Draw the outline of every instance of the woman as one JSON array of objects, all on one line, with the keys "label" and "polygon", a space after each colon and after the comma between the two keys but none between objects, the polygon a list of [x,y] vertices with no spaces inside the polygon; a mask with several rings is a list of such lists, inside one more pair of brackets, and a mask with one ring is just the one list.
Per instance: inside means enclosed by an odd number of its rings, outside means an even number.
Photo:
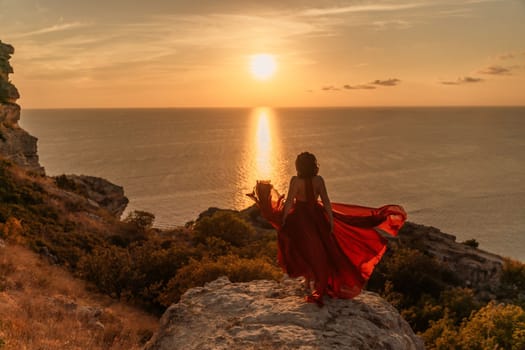
[{"label": "woman", "polygon": [[314,155],[305,151],[297,156],[296,163],[297,176],[291,178],[286,200],[275,191],[269,182],[259,181],[251,195],[261,210],[261,214],[278,230],[278,260],[281,266],[290,277],[305,277],[307,286],[313,280],[314,290],[305,300],[323,306],[323,295],[339,298],[352,298],[358,294],[370,276],[375,266],[386,250],[386,240],[375,230],[378,229],[395,236],[406,219],[406,214],[402,207],[395,205],[389,205],[379,208],[371,208],[330,202],[323,178],[318,175],[319,166]]}]

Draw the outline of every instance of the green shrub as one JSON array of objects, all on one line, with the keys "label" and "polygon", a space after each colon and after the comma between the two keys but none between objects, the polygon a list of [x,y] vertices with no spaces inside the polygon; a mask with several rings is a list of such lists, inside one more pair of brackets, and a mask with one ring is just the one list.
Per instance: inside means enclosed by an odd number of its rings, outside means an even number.
[{"label": "green shrub", "polygon": [[461,243],[463,244],[471,247],[476,248],[479,246],[479,242],[476,242],[478,241],[474,239],[471,239],[467,240]]},{"label": "green shrub", "polygon": [[135,210],[130,212],[124,221],[124,222],[128,223],[132,225],[138,229],[144,232],[147,230],[152,228],[155,219],[155,215],[145,211]]},{"label": "green shrub", "polygon": [[130,243],[138,241],[143,241],[148,239],[154,222],[155,217],[154,214],[144,211],[135,210],[135,211],[130,212],[124,221],[119,223],[118,228],[112,236],[111,241],[120,246],[125,247],[129,245]]},{"label": "green shrub", "polygon": [[525,346],[525,313],[523,309],[515,305],[507,305],[491,302],[472,315],[467,321],[463,323],[458,332],[459,344],[462,349],[495,349],[497,348],[522,350]]},{"label": "green shrub", "polygon": [[446,315],[441,319],[435,322],[431,322],[431,325],[422,335],[425,340],[428,349],[484,350],[485,349],[498,349],[521,350],[525,348],[525,312],[521,307],[510,304],[501,304],[491,301],[484,307],[473,313],[458,326],[455,325],[454,320]]},{"label": "green shrub", "polygon": [[426,349],[431,350],[444,350],[459,349],[458,341],[457,328],[453,319],[448,316],[446,313],[443,317],[435,321],[430,321],[430,326],[422,333],[420,335],[425,342]]},{"label": "green shrub", "polygon": [[260,279],[279,279],[282,275],[278,268],[270,263],[265,259],[258,258],[254,259],[246,259],[233,255],[219,257],[216,261],[206,258],[199,261],[193,259],[185,266],[179,269],[174,278],[170,280],[164,293],[160,296],[159,300],[163,305],[168,306],[172,303],[177,302],[182,294],[188,289],[194,287],[201,286],[222,276],[227,276],[233,282],[243,282]]},{"label": "green shrub", "polygon": [[210,237],[206,237],[204,243],[198,246],[198,248],[204,256],[208,258],[215,259],[221,256],[231,254],[233,249],[232,245],[218,237],[212,236]]},{"label": "green shrub", "polygon": [[477,311],[482,306],[476,298],[473,289],[457,287],[455,288],[450,288],[442,292],[440,298],[440,304],[447,309],[447,312],[455,321],[458,325],[464,318],[468,318],[473,311]]},{"label": "green shrub", "polygon": [[252,226],[242,219],[230,212],[216,212],[210,217],[206,217],[199,220],[195,226],[195,240],[200,243],[205,243],[207,238],[211,237],[215,237],[219,238],[235,247],[239,247],[254,239],[255,232]]},{"label": "green shrub", "polygon": [[75,192],[77,191],[77,187],[76,183],[72,180],[71,180],[65,175],[59,175],[54,178],[56,185],[60,188],[71,192]]},{"label": "green shrub", "polygon": [[[420,332],[425,331],[429,326],[431,322],[439,320],[446,312],[450,312],[454,315],[465,312],[462,308],[463,304],[458,300],[454,307],[448,308],[446,302],[454,300],[452,291],[450,296],[444,292],[458,285],[459,281],[455,274],[443,264],[436,259],[425,254],[418,250],[409,248],[391,248],[385,256],[377,266],[368,283],[367,289],[378,292],[388,301],[398,308],[403,317],[407,320],[413,329]],[[469,303],[464,299],[465,304]]]},{"label": "green shrub", "polygon": [[403,294],[403,305],[415,305],[424,294],[429,295],[436,299],[438,299],[442,291],[452,285],[458,285],[459,281],[452,271],[432,257],[428,256],[417,250],[408,248],[400,248],[392,251],[389,255],[385,257],[377,267],[369,282],[368,287],[373,290],[380,291],[384,291],[384,286],[387,280],[392,282],[392,291]]},{"label": "green shrub", "polygon": [[411,326],[416,331],[421,331],[427,329],[431,321],[438,320],[443,317],[445,311],[444,307],[437,302],[435,298],[427,294],[423,294],[415,304],[407,306],[400,311],[402,316]]},{"label": "green shrub", "polygon": [[128,290],[132,296],[141,298],[149,303],[155,304],[158,297],[162,292],[171,278],[173,278],[179,269],[188,263],[190,259],[198,256],[195,250],[190,247],[182,247],[175,245],[163,248],[161,240],[148,240],[142,244],[136,243],[129,247],[129,251],[131,257],[132,269],[137,272],[131,276],[133,279],[129,281]]},{"label": "green shrub", "polygon": [[132,273],[136,273],[136,271],[131,271],[130,257],[128,251],[122,248],[112,246],[110,247],[97,247],[91,254],[81,258],[78,265],[80,276],[94,283],[100,291],[115,297],[120,298]]},{"label": "green shrub", "polygon": [[515,260],[510,259],[506,259],[503,268],[499,293],[500,297],[508,299],[525,308],[525,264]]},{"label": "green shrub", "polygon": [[158,306],[157,299],[164,289],[169,280],[174,277],[178,269],[187,264],[190,259],[199,256],[192,247],[180,247],[176,245],[171,245],[160,239],[150,239],[145,241],[132,243],[127,247],[110,246],[98,247],[90,254],[84,256],[81,260],[78,267],[79,274],[84,278],[94,283],[101,291],[119,298],[137,301],[143,304]]}]

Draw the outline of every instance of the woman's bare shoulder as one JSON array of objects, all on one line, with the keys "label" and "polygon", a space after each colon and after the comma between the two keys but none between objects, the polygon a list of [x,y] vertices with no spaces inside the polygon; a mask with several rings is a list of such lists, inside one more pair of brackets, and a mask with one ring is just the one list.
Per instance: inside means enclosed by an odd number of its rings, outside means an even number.
[{"label": "woman's bare shoulder", "polygon": [[313,183],[314,188],[315,188],[317,193],[322,193],[320,192],[325,191],[326,187],[323,177],[319,175],[316,175],[313,179],[312,183]]},{"label": "woman's bare shoulder", "polygon": [[324,180],[322,176],[320,175],[316,175],[313,177],[313,181],[316,183],[324,183]]}]

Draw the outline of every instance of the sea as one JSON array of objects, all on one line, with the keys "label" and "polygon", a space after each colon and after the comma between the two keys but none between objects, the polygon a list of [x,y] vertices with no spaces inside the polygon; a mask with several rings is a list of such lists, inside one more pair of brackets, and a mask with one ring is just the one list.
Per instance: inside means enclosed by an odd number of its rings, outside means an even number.
[{"label": "sea", "polygon": [[525,107],[369,108],[259,108],[111,109],[22,109],[20,125],[38,139],[38,153],[48,175],[81,174],[102,177],[123,186],[130,203],[124,216],[132,210],[143,210],[155,214],[155,226],[166,228],[179,226],[197,218],[198,214],[210,207],[242,209],[253,204],[246,194],[251,192],[257,180],[270,180],[280,193],[286,194],[290,177],[295,174],[294,162],[298,152],[309,151],[316,155],[332,201],[376,207],[387,204],[400,204],[407,210],[409,221],[434,227],[456,236],[458,241],[473,239],[478,241],[482,249],[525,262]]}]

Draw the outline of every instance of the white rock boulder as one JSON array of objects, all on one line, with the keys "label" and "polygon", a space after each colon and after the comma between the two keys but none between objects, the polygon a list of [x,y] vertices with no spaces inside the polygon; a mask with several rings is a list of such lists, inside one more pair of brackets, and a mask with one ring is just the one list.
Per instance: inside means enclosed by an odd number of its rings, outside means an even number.
[{"label": "white rock boulder", "polygon": [[177,304],[170,306],[164,314],[158,331],[146,346],[144,350],[193,349],[205,350],[270,349],[333,350],[344,349],[425,349],[422,340],[415,335],[409,325],[390,304],[376,294],[364,291],[357,297],[351,300],[332,299],[326,298],[324,307],[320,308],[314,304],[305,303],[301,284],[299,280],[286,279],[280,282],[262,280],[243,283],[232,283],[224,277],[202,287],[188,290]]}]

